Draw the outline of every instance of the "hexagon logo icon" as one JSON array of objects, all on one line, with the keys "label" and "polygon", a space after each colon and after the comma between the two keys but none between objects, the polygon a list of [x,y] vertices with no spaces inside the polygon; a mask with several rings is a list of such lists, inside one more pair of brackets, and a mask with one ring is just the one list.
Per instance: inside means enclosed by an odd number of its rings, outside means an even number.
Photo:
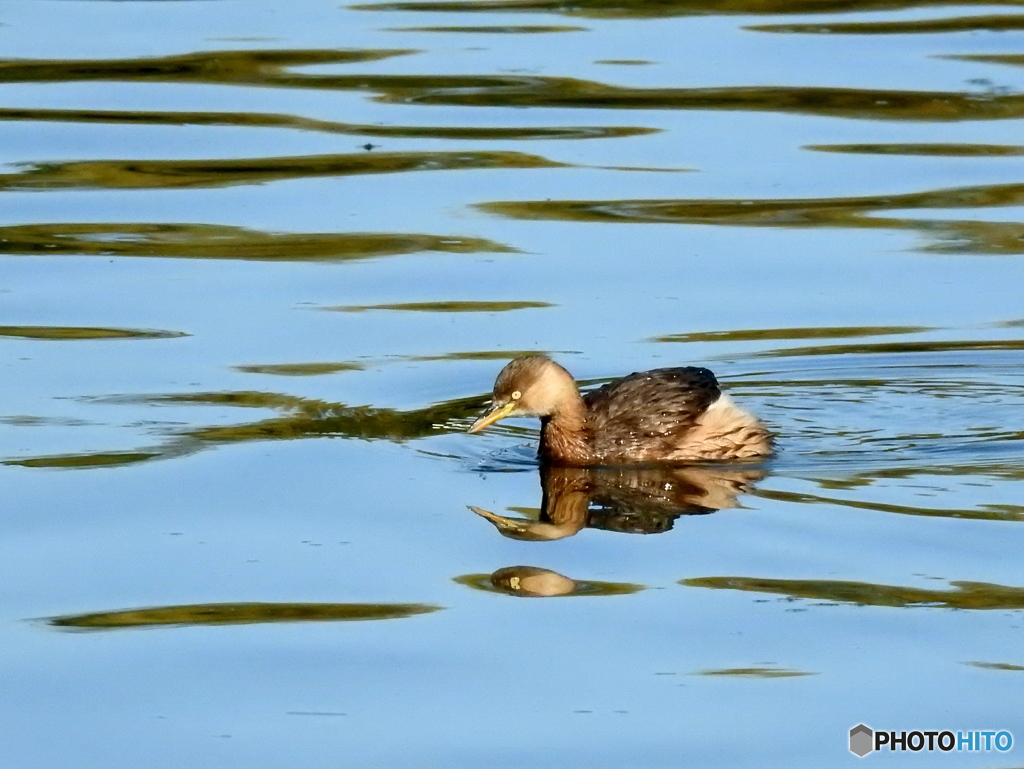
[{"label": "hexagon logo icon", "polygon": [[865,724],[861,723],[851,729],[849,733],[849,750],[859,757],[864,757],[874,750],[873,730]]}]

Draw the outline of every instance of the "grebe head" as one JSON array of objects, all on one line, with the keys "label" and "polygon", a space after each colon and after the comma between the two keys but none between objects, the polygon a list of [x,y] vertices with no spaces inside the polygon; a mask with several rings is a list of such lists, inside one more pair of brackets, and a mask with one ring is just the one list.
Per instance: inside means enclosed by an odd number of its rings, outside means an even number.
[{"label": "grebe head", "polygon": [[499,374],[494,386],[491,409],[470,427],[469,432],[476,432],[501,419],[512,416],[525,416],[548,417],[579,400],[579,393],[574,379],[564,368],[545,356],[532,355],[517,358],[508,363]]}]

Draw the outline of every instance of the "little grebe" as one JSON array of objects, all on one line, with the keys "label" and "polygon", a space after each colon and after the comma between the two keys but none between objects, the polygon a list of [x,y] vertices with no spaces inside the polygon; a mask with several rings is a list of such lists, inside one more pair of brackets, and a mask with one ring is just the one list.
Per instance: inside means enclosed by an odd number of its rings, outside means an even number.
[{"label": "little grebe", "polygon": [[628,375],[581,396],[572,375],[545,355],[532,355],[515,358],[500,371],[494,386],[491,410],[471,425],[471,433],[509,416],[537,416],[542,422],[539,455],[547,463],[582,466],[734,459],[755,459],[772,453],[772,435],[755,417],[737,406],[721,389],[713,373],[704,367],[663,368]]}]

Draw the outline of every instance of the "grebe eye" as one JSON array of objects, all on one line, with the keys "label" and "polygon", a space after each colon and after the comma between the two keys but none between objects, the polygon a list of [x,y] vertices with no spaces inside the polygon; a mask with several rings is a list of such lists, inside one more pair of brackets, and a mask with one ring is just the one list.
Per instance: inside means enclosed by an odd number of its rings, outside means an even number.
[{"label": "grebe eye", "polygon": [[517,400],[522,397],[522,393],[519,391],[514,391],[511,395],[512,400]]}]

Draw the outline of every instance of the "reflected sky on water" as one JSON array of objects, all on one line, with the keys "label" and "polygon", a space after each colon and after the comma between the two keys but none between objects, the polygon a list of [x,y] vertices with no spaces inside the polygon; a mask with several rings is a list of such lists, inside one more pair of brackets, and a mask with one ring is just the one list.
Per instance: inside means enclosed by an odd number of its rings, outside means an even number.
[{"label": "reflected sky on water", "polygon": [[[5,492],[0,521],[0,722],[6,760],[19,769],[142,767],[524,766],[663,767],[831,766],[846,760],[849,727],[1014,729],[1024,633],[1020,555],[1024,534],[1024,147],[1024,26],[1017,2],[587,2],[570,7],[541,0],[369,3],[97,2],[0,3],[0,482]],[[508,419],[481,435],[466,435],[505,360],[530,351],[551,354],[590,388],[635,370],[701,364],[778,435],[778,455],[760,466],[563,470],[538,467],[536,421]],[[999,754],[955,758],[978,769],[1014,765]],[[888,760],[934,766],[952,759],[917,753]]]}]

